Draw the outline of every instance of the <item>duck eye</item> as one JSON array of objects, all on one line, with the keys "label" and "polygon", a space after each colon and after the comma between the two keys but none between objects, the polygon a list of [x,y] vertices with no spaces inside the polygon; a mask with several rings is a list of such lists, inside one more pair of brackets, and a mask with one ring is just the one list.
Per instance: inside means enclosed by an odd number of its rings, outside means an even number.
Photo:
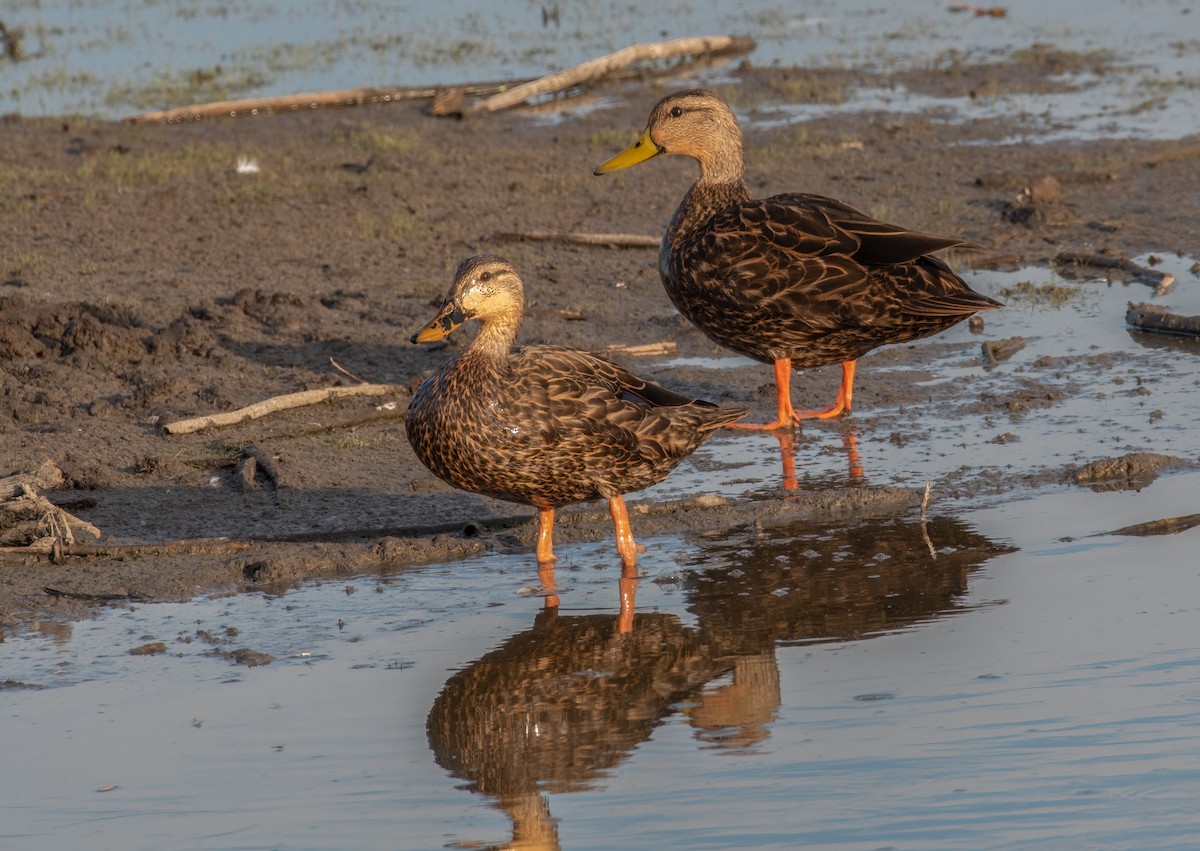
[{"label": "duck eye", "polygon": [[674,106],[670,111],[670,115],[676,118],[681,117],[683,113],[683,109],[679,106]]},{"label": "duck eye", "polygon": [[479,279],[482,281],[487,281],[491,279],[492,275],[491,271],[485,271],[479,275]]}]

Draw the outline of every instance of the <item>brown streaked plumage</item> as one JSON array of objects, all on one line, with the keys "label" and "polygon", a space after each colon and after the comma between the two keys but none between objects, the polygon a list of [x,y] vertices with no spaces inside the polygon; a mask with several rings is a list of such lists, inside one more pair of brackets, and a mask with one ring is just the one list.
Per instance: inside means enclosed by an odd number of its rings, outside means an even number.
[{"label": "brown streaked plumage", "polygon": [[553,562],[552,531],[555,509],[566,504],[599,498],[608,500],[616,531],[618,551],[627,574],[636,564],[638,550],[630,530],[623,495],[661,482],[679,463],[721,427],[747,414],[746,409],[729,409],[683,396],[643,380],[607,359],[571,348],[546,344],[513,348],[524,309],[523,284],[515,268],[501,256],[479,255],[462,261],[443,306],[432,321],[411,336],[414,343],[440,339],[470,318],[478,319],[482,327],[470,345],[422,383],[410,400],[406,432],[417,456],[436,476],[461,489],[536,507],[539,511],[538,562]]},{"label": "brown streaked plumage", "polygon": [[[679,311],[718,344],[775,367],[778,415],[773,423],[737,427],[770,429],[792,426],[807,418],[829,418],[850,412],[856,359],[880,345],[914,340],[940,332],[980,310],[1003,306],[972,289],[933,253],[951,247],[978,247],[965,240],[911,231],[879,221],[835,199],[797,192],[753,200],[744,180],[742,132],[729,106],[711,92],[691,89],[666,96],[652,109],[646,129],[635,144],[595,169],[596,175],[623,169],[660,154],[686,155],[698,161],[701,173],[676,210],[661,243],[659,269],[666,291]],[[821,411],[796,411],[790,402],[790,370],[842,363],[843,378],[835,404]]]}]

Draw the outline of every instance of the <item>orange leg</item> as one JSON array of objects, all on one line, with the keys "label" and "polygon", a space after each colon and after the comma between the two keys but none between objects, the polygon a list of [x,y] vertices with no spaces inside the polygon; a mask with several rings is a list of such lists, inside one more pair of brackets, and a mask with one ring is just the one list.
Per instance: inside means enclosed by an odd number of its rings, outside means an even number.
[{"label": "orange leg", "polygon": [[835,402],[832,406],[822,410],[802,411],[795,411],[792,415],[794,419],[827,419],[841,416],[851,411],[852,403],[853,382],[857,360],[850,360],[842,363],[843,376]]},{"label": "orange leg", "polygon": [[556,560],[552,550],[552,537],[555,511],[553,507],[538,509],[539,530],[536,548],[536,554],[539,565],[546,563],[553,564]]},{"label": "orange leg", "polygon": [[731,423],[727,427],[757,430],[771,430],[794,427],[798,420],[790,399],[791,362],[790,358],[782,358],[775,361],[774,368],[777,390],[777,417],[774,422],[763,424]]},{"label": "orange leg", "polygon": [[620,608],[617,623],[617,632],[628,633],[632,631],[634,616],[635,597],[638,578],[637,569],[637,559],[639,552],[644,552],[644,548],[637,545],[633,537],[623,497],[618,496],[609,500],[610,513],[614,523],[618,551],[622,562],[622,575],[619,580]]},{"label": "orange leg", "polygon": [[635,543],[632,532],[625,503],[621,495],[609,499],[609,509],[614,523],[617,547],[624,568],[630,570],[636,567],[638,554],[646,550]]},{"label": "orange leg", "polygon": [[538,540],[536,549],[539,573],[539,578],[545,597],[545,606],[550,607],[557,607],[559,603],[559,598],[556,592],[556,585],[554,568],[556,559],[552,551],[552,535],[555,509],[551,508],[539,508],[538,514],[539,524]]},{"label": "orange leg", "polygon": [[760,430],[773,430],[793,427],[805,419],[827,419],[837,417],[847,413],[851,410],[852,388],[856,364],[855,359],[842,363],[843,376],[835,402],[832,406],[821,410],[794,410],[790,398],[791,358],[782,358],[775,361],[774,369],[777,391],[777,416],[774,422],[763,424],[732,423],[727,427]]}]

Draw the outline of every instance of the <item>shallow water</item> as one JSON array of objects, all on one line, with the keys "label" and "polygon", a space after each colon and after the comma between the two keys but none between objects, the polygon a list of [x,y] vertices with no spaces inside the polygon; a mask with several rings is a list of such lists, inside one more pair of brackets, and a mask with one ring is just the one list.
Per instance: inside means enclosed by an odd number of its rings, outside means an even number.
[{"label": "shallow water", "polygon": [[[529,554],[492,554],[460,563],[306,586],[292,592],[118,608],[77,624],[32,621],[0,642],[0,677],[29,687],[0,689],[0,848],[464,848],[529,836],[524,847],[603,848],[1191,848],[1199,829],[1200,768],[1195,529],[1153,536],[1110,533],[1133,524],[1200,512],[1200,474],[1183,471],[1136,490],[1096,491],[1063,483],[1019,494],[935,491],[928,524],[910,518],[709,530],[699,535],[647,537],[633,636],[614,635],[618,574],[610,543],[559,545],[561,610],[545,612]],[[510,25],[519,33],[498,54],[416,61],[419,46],[456,37],[457,5],[429,13],[369,2],[305,5],[338,14],[262,13],[260,4],[45,2],[0,5],[4,23],[60,22],[25,45],[40,58],[0,66],[0,112],[126,114],[128,104],[106,102],[108,88],[174,70],[240,62],[256,44],[359,46],[368,28],[403,36],[395,50],[328,50],[248,94],[526,76],[657,35],[748,31],[760,41],[754,62],[907,65],[954,47],[996,58],[1035,41],[1115,51],[1161,81],[1182,74],[1184,3],[1012,4],[1001,22],[950,15],[935,5],[902,16],[865,3],[749,4],[666,4],[637,19],[607,2],[567,6],[546,40],[539,4],[523,4],[504,20],[476,11],[466,29],[476,37]],[[1178,283],[1159,299],[1142,283],[1065,280],[1049,269],[970,273],[971,286],[1008,302],[975,337],[964,324],[924,343],[930,392],[967,375],[1001,398],[1086,376],[1093,391],[986,417],[960,402],[937,410],[958,441],[951,452],[917,415],[858,400],[882,425],[864,432],[851,420],[805,427],[794,453],[801,488],[847,483],[916,487],[962,470],[1049,469],[1139,450],[1200,459],[1197,342],[1127,330],[1125,302],[1153,300],[1200,315],[1200,280],[1185,257],[1162,256]],[[1120,73],[1076,95],[979,105],[951,102],[948,121],[984,117],[988,107],[1072,116],[1079,133],[1180,135],[1194,130],[1196,88],[1183,82],[1145,118],[1140,77]],[[735,498],[777,498],[781,449],[771,435],[727,435],[717,437],[646,499],[712,492]],[[764,366],[722,357],[711,367],[750,388],[768,380]],[[1024,336],[1026,347],[994,367],[978,358],[983,339]],[[1060,304],[1001,293],[1024,282],[1077,290]],[[22,74],[95,74],[61,93]],[[267,666],[233,665],[228,655],[242,647],[275,657]],[[887,109],[927,108],[930,99],[889,91]],[[882,351],[864,360],[864,371],[906,373]],[[161,640],[165,653],[135,657],[128,650]]]},{"label": "shallow water", "polygon": [[[11,770],[0,783],[0,846],[237,849],[475,847],[523,836],[526,848],[825,848],[834,849],[1187,848],[1200,830],[1199,650],[1200,607],[1195,598],[1200,523],[1132,535],[1129,526],[1200,513],[1200,473],[1179,471],[1136,489],[1110,490],[1066,484],[961,499],[935,491],[928,518],[780,523],[645,538],[633,634],[616,635],[617,569],[610,542],[559,545],[560,609],[545,609],[529,554],[490,554],[455,564],[308,585],[280,596],[259,594],[114,609],[77,624],[32,622],[0,643],[0,678],[29,686],[0,690],[0,750]],[[1079,290],[1032,309],[1018,296],[988,319],[988,339],[1021,334],[1027,347],[994,367],[982,366],[969,331],[959,327],[927,343],[932,387],[971,371],[1007,394],[1029,373],[1093,370],[1089,383],[1115,392],[1076,396],[990,426],[970,411],[943,410],[966,449],[946,454],[917,423],[901,445],[872,430],[857,438],[866,483],[918,486],[971,460],[974,466],[1055,465],[1136,450],[1200,458],[1195,341],[1131,332],[1123,324],[1125,303],[1150,297],[1146,284],[1063,279],[1048,269],[975,273],[971,284],[995,296],[1023,282]],[[716,439],[650,497],[708,490],[746,498],[777,498],[779,450],[770,436],[730,435]],[[847,482],[844,422],[807,426],[796,452],[800,485],[809,489]],[[1182,313],[1200,313],[1200,284],[1185,259],[1167,255],[1159,267],[1179,277],[1163,300]],[[240,647],[274,657],[256,668],[230,661]],[[1121,434],[1122,445],[1096,446],[1091,431]],[[164,643],[160,655],[134,656],[130,649]],[[766,369],[720,358],[719,370]],[[1017,439],[991,444],[989,434],[1003,429]]]},{"label": "shallow water", "polygon": [[[972,288],[1007,303],[1004,309],[984,313],[985,332],[976,336],[965,322],[915,345],[927,353],[921,361],[930,374],[923,383],[934,395],[940,385],[970,378],[978,391],[1012,403],[1010,413],[982,412],[963,399],[936,406],[936,427],[925,421],[928,409],[882,411],[880,403],[861,393],[855,395],[856,413],[881,417],[867,432],[854,419],[806,424],[796,438],[794,459],[801,486],[847,482],[851,464],[847,444],[853,440],[859,483],[918,488],[961,470],[975,478],[980,471],[1016,469],[1050,470],[1132,452],[1157,452],[1195,461],[1200,458],[1200,435],[1191,425],[1200,421],[1200,385],[1196,371],[1200,340],[1134,330],[1124,322],[1129,302],[1159,304],[1181,315],[1200,316],[1200,280],[1191,258],[1165,254],[1132,258],[1142,265],[1175,275],[1175,283],[1160,296],[1147,284],[1080,267],[1067,277],[1043,266],[1009,271],[963,271]],[[701,447],[696,455],[710,466],[727,468],[717,473],[683,467],[649,494],[675,496],[706,490],[735,498],[754,488],[746,479],[777,485],[768,472],[780,466],[780,443],[770,434],[723,435]],[[706,360],[666,360],[657,368],[662,382],[670,384],[673,364],[713,368],[717,384],[752,387],[771,382],[770,367],[731,355]],[[862,371],[904,378],[914,370],[911,362],[889,366],[887,346],[863,359]],[[1024,347],[995,365],[980,356],[982,344],[1017,337],[1024,339]],[[826,367],[816,372],[828,398],[795,397],[796,405],[829,404],[837,390],[839,367]],[[946,434],[956,435],[951,452],[945,445]]]},{"label": "shallow water", "polygon": [[[1004,60],[1037,44],[1104,58],[1105,72],[1075,75],[1075,90],[1059,93],[937,98],[895,87],[848,92],[844,104],[791,107],[763,120],[795,120],[832,111],[871,109],[906,112],[932,110],[953,123],[1023,114],[1030,132],[1017,141],[1124,136],[1175,138],[1195,132],[1200,90],[1194,59],[1199,42],[1192,6],[1179,0],[1071,0],[1057,3],[1011,0],[1002,19],[950,13],[944,3],[881,5],[870,0],[812,0],[784,3],[774,0],[712,0],[630,5],[601,0],[583,2],[450,0],[436,4],[399,4],[370,0],[311,0],[290,4],[249,3],[244,0],[141,2],[130,0],[0,1],[0,21],[22,33],[23,61],[0,61],[0,111],[37,115],[85,114],[109,118],[197,102],[365,87],[442,85],[540,76],[635,43],[695,35],[746,34],[758,42],[749,60],[760,66],[863,67],[884,72]],[[716,79],[724,72],[718,67],[704,79]]]},{"label": "shallow water", "polygon": [[[634,633],[615,635],[616,573],[606,544],[561,547],[562,607],[556,616],[525,590],[537,579],[527,556],[496,555],[381,577],[313,584],[279,597],[255,595],[115,609],[90,622],[5,636],[3,676],[46,688],[0,691],[0,747],[8,766],[0,799],[0,844],[23,848],[440,848],[506,841],[516,829],[547,842],[518,847],[793,848],[1184,848],[1200,829],[1200,753],[1195,550],[1200,530],[1146,537],[1105,534],[1117,528],[1195,510],[1200,474],[1168,475],[1141,491],[1061,490],[952,517],[935,511],[924,530],[916,520],[715,531],[692,540],[647,539]],[[265,667],[234,666],[212,652],[246,646],[276,657]],[[165,655],[131,656],[128,650],[163,640]]]}]

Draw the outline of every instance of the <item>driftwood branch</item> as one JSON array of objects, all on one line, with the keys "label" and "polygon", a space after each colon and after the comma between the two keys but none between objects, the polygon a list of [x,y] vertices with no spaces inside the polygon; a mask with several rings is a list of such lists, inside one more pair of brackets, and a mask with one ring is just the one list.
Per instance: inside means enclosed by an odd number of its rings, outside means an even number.
[{"label": "driftwood branch", "polygon": [[24,552],[45,552],[60,553],[64,545],[72,545],[75,541],[74,530],[81,530],[99,539],[100,529],[48,501],[38,490],[55,487],[63,483],[63,472],[51,461],[47,460],[37,469],[31,472],[14,474],[0,479],[0,545]]},{"label": "driftwood branch", "polygon": [[517,241],[553,241],[569,243],[618,247],[643,247],[658,248],[662,238],[648,235],[613,233],[564,232],[542,231],[524,231],[522,232],[502,232],[495,234],[495,239]]},{"label": "driftwood branch", "polygon": [[628,345],[624,344],[612,344],[606,347],[606,353],[621,354],[631,356],[656,356],[674,353],[677,349],[677,344],[672,341],[662,341],[653,343]]},{"label": "driftwood branch", "polygon": [[349,386],[324,388],[281,395],[229,412],[186,419],[164,424],[164,430],[169,434],[182,434],[196,432],[207,428],[227,426],[262,417],[271,413],[345,397],[361,395],[376,396],[397,392],[397,386],[385,384],[360,384]]},{"label": "driftwood branch", "polygon": [[752,38],[735,36],[703,36],[677,39],[630,46],[604,56],[508,89],[488,97],[468,109],[472,113],[489,113],[517,106],[533,97],[556,92],[609,75],[636,62],[685,55],[735,55],[753,50],[756,45]]},{"label": "driftwood branch", "polygon": [[[331,106],[349,106],[417,100],[431,100],[450,92],[460,96],[484,97],[483,101],[465,110],[469,112],[491,112],[516,106],[537,95],[555,92],[613,73],[635,62],[683,55],[704,56],[736,55],[754,50],[755,42],[747,37],[725,36],[709,36],[679,39],[627,47],[620,51],[538,79],[471,83],[449,86],[394,87],[363,87],[323,92],[310,92],[279,96],[240,99],[191,105],[127,116],[121,120],[125,123],[150,123],[187,121],[210,117],[227,117],[276,111],[293,111]],[[457,110],[445,110],[441,114],[458,114]]]},{"label": "driftwood branch", "polygon": [[[329,106],[347,106],[429,99],[433,98],[446,87],[439,86],[418,87],[357,88],[323,92],[312,92],[278,96],[233,100],[203,104],[197,104],[128,116],[122,119],[123,123],[147,123],[189,121],[209,117],[232,116],[274,111],[293,111]],[[484,96],[504,91],[514,85],[513,81],[463,84],[457,88],[467,95]]]},{"label": "driftwood branch", "polygon": [[1136,328],[1146,331],[1192,336],[1200,336],[1200,317],[1173,313],[1162,306],[1144,303],[1134,304],[1130,302],[1126,315],[1126,322]]},{"label": "driftwood branch", "polygon": [[1098,254],[1063,251],[1056,255],[1055,262],[1062,264],[1084,265],[1108,269],[1116,269],[1125,273],[1136,279],[1156,286],[1155,295],[1162,295],[1174,284],[1175,279],[1172,274],[1152,269],[1134,262],[1127,258]]},{"label": "driftwood branch", "polygon": [[0,498],[5,500],[23,495],[27,489],[42,490],[53,488],[63,484],[64,477],[59,467],[53,461],[46,459],[35,471],[18,473],[0,478]]},{"label": "driftwood branch", "polygon": [[1106,533],[1098,533],[1105,535],[1148,536],[1175,534],[1185,531],[1200,525],[1200,514],[1192,514],[1187,516],[1163,518],[1119,528]]}]

